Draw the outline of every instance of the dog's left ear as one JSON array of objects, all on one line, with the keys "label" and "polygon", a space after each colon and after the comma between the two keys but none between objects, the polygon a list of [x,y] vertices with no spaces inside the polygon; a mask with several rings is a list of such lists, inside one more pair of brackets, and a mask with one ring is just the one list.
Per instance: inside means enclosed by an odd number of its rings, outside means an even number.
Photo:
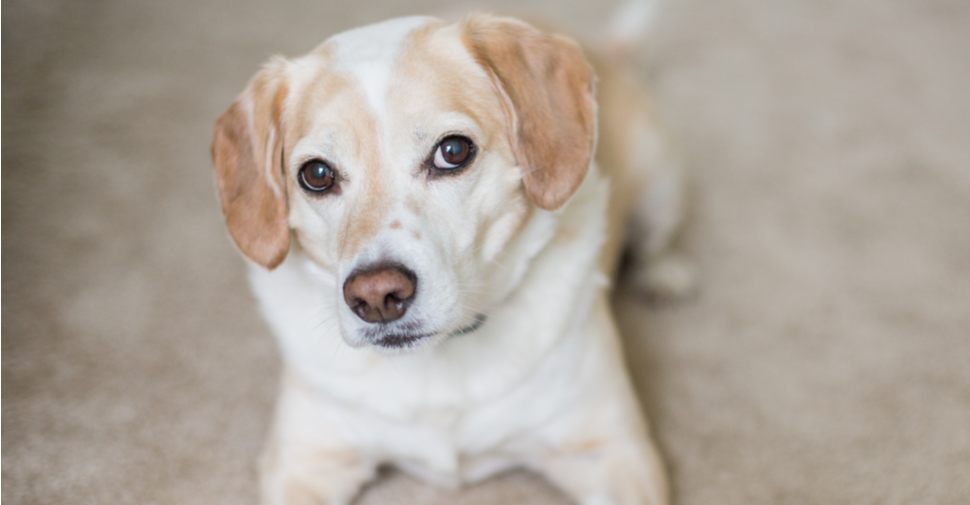
[{"label": "dog's left ear", "polygon": [[511,142],[518,162],[523,171],[523,183],[527,194],[538,207],[547,210],[560,209],[578,188],[587,173],[596,141],[596,105],[594,97],[594,73],[575,43],[564,37],[546,34],[518,20],[476,14],[465,20],[462,27],[465,45],[483,68],[489,72],[508,108]]},{"label": "dog's left ear", "polygon": [[285,61],[275,60],[255,77],[239,98],[217,121],[212,150],[218,191],[229,232],[241,252],[252,261],[268,269],[273,269],[286,259],[289,248],[289,231],[286,199],[282,171],[282,132],[281,127],[283,107],[288,91],[283,71]]}]

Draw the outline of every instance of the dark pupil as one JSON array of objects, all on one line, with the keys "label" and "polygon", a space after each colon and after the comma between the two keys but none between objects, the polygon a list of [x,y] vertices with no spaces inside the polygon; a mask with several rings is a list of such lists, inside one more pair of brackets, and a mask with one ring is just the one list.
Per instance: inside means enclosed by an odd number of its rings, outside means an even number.
[{"label": "dark pupil", "polygon": [[330,168],[326,164],[319,162],[311,162],[303,169],[305,183],[312,189],[323,189],[329,185],[332,180],[332,176]]},{"label": "dark pupil", "polygon": [[447,139],[441,144],[443,159],[450,164],[457,165],[463,163],[469,154],[469,146],[467,142],[461,139],[453,138],[451,139]]}]

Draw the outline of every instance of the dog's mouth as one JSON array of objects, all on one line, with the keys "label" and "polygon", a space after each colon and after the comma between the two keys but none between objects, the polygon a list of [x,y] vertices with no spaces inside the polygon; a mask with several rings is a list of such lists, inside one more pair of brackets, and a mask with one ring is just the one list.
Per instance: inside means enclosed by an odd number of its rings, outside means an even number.
[{"label": "dog's mouth", "polygon": [[[381,329],[375,328],[367,332],[372,345],[388,350],[413,348],[417,346],[423,341],[442,332],[416,332],[418,326],[414,324],[394,329]],[[479,313],[475,315],[471,324],[450,332],[445,337],[449,338],[466,335],[475,331],[481,327],[487,319],[487,315]]]},{"label": "dog's mouth", "polygon": [[372,343],[379,347],[387,349],[401,349],[414,347],[419,342],[434,335],[434,333],[415,334],[409,333],[392,333],[381,336]]},{"label": "dog's mouth", "polygon": [[487,319],[487,315],[480,313],[474,316],[473,323],[467,326],[454,331],[448,334],[448,337],[455,337],[465,335],[473,332],[479,328],[484,324]]}]

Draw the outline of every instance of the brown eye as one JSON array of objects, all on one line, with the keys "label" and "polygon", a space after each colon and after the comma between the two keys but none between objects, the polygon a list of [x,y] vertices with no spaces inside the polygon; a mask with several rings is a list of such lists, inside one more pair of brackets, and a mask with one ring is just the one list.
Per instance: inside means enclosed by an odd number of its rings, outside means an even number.
[{"label": "brown eye", "polygon": [[327,164],[319,160],[312,160],[305,163],[300,169],[298,178],[301,185],[304,189],[315,192],[321,192],[326,190],[332,186],[334,181],[334,170]]},{"label": "brown eye", "polygon": [[473,150],[473,145],[469,139],[461,136],[450,136],[442,140],[438,145],[435,152],[433,164],[435,168],[443,170],[449,170],[458,168],[464,165],[471,159]]}]

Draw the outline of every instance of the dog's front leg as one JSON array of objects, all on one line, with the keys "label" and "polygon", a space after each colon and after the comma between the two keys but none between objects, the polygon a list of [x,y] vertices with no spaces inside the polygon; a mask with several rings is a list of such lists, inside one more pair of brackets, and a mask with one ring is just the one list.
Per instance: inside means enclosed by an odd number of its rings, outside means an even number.
[{"label": "dog's front leg", "polygon": [[563,405],[555,422],[548,423],[537,433],[546,449],[534,460],[545,475],[582,505],[667,505],[669,501],[668,483],[662,460],[648,433],[647,424],[625,369],[619,338],[613,325],[606,298],[601,296],[594,308],[582,365],[575,373],[576,382],[569,385],[572,394],[568,403]]},{"label": "dog's front leg", "polygon": [[315,392],[288,370],[284,375],[274,425],[260,462],[261,501],[263,505],[342,505],[351,503],[363,485],[375,476],[378,462],[348,440],[334,421],[333,414]]}]

